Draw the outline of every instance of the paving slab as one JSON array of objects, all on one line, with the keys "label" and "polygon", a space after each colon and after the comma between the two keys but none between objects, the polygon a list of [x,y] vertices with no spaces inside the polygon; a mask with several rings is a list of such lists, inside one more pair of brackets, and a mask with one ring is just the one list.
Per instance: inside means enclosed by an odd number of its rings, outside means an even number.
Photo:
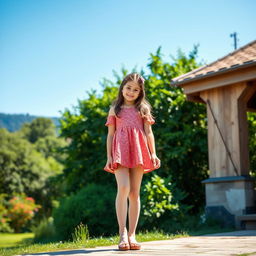
[{"label": "paving slab", "polygon": [[28,255],[49,256],[53,255],[62,256],[81,256],[85,255],[96,256],[100,255],[103,256],[118,255],[125,254],[123,255],[153,256],[172,256],[170,255],[179,256],[209,256],[234,256],[246,253],[250,253],[250,256],[256,256],[256,230],[245,230],[239,231],[204,235],[202,236],[195,236],[179,238],[167,240],[144,242],[141,243],[142,247],[141,250],[136,250],[120,251],[117,249],[117,245],[96,247],[94,248],[85,248],[81,249],[60,251],[44,253],[30,254],[25,254]]}]

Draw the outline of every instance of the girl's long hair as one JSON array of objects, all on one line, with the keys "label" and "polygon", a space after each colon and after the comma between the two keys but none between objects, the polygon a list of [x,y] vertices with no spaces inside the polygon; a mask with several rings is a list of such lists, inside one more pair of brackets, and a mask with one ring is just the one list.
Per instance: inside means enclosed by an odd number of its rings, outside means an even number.
[{"label": "girl's long hair", "polygon": [[123,94],[122,92],[123,88],[127,82],[132,81],[136,82],[139,86],[141,90],[140,89],[140,93],[138,97],[135,101],[135,107],[140,113],[142,117],[151,117],[153,118],[152,112],[152,108],[149,102],[147,101],[145,93],[144,81],[145,81],[143,77],[140,74],[136,73],[131,73],[127,75],[126,75],[122,81],[121,85],[120,85],[117,98],[113,101],[112,105],[114,108],[115,115],[118,117],[119,112],[121,111],[121,107],[124,103],[124,99]]}]

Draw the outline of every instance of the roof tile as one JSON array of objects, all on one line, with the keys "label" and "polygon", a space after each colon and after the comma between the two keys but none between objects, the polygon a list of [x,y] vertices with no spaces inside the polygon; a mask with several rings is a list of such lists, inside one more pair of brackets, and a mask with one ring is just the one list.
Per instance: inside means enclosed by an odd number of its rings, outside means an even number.
[{"label": "roof tile", "polygon": [[241,66],[252,62],[256,62],[256,40],[254,40],[246,45],[217,60],[209,64],[182,75],[173,79],[172,82],[176,83],[180,83],[184,80],[194,79],[192,78],[206,75],[227,69]]}]

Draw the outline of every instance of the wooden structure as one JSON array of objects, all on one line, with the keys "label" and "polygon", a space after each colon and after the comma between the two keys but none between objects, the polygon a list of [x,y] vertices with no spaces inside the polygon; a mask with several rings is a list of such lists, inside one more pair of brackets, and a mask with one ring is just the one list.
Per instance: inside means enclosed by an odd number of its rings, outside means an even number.
[{"label": "wooden structure", "polygon": [[[249,165],[248,138],[247,111],[256,111],[256,40],[221,58],[208,65],[199,68],[176,78],[171,81],[171,85],[180,86],[183,88],[188,100],[207,104],[208,136],[208,147],[210,178],[202,182],[206,184],[206,213],[219,219],[225,224],[237,225],[235,227],[256,228],[256,215],[250,215],[256,213],[254,181],[249,174]],[[250,224],[246,223],[249,213]],[[251,221],[255,218],[255,222]]]}]

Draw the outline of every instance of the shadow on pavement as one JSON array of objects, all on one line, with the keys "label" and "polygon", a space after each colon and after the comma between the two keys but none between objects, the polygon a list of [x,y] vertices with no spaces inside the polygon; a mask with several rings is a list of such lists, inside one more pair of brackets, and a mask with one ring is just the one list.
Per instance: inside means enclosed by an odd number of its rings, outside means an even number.
[{"label": "shadow on pavement", "polygon": [[88,250],[84,249],[80,250],[82,249],[78,250],[75,249],[73,250],[58,251],[52,252],[37,253],[31,254],[25,254],[28,255],[39,255],[37,256],[42,255],[42,256],[45,255],[68,255],[73,254],[71,255],[81,254],[85,254],[97,252],[101,252],[106,251],[106,252],[113,251],[120,251],[117,249],[94,249],[96,250],[92,249]]}]

